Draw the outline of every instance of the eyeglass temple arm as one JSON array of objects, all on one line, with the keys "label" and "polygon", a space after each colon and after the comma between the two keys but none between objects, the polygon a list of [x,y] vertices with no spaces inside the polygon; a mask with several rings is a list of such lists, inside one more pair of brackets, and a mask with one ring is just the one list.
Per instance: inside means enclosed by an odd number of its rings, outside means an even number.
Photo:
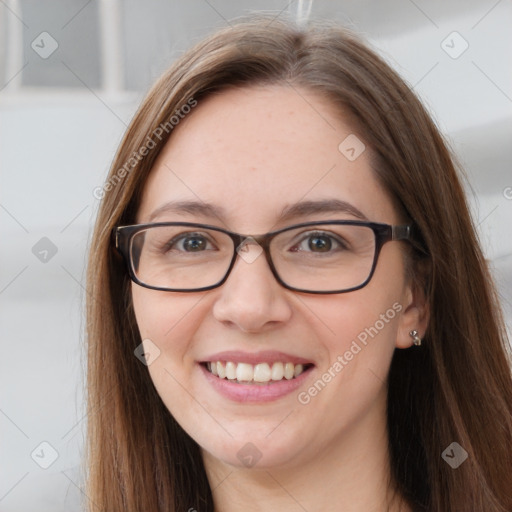
[{"label": "eyeglass temple arm", "polygon": [[419,233],[418,228],[413,224],[405,225],[391,226],[391,240],[408,240],[411,245],[417,250],[421,252],[424,256],[429,256],[429,252]]},{"label": "eyeglass temple arm", "polygon": [[121,236],[123,234],[119,226],[113,229],[111,235],[111,240],[114,248],[115,254],[122,255],[125,248],[126,243],[126,237]]},{"label": "eyeglass temple arm", "polygon": [[411,238],[411,225],[394,225],[396,226],[391,226],[392,231],[391,232],[391,236],[392,240],[410,240]]}]

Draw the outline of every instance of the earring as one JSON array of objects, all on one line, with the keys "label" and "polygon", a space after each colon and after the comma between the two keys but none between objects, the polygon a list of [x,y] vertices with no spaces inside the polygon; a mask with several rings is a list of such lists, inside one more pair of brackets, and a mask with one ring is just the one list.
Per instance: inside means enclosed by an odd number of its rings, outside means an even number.
[{"label": "earring", "polygon": [[418,336],[418,332],[417,330],[413,330],[408,334],[413,338],[413,342],[415,346],[420,346],[422,341],[420,337]]}]

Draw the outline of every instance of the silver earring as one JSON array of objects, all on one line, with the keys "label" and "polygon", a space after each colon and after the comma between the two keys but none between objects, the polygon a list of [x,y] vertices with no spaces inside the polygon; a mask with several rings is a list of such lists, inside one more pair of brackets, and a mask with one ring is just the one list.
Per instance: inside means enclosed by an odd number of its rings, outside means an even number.
[{"label": "silver earring", "polygon": [[421,338],[418,336],[418,332],[417,330],[413,330],[408,334],[413,338],[413,342],[415,346],[420,346],[422,342]]}]

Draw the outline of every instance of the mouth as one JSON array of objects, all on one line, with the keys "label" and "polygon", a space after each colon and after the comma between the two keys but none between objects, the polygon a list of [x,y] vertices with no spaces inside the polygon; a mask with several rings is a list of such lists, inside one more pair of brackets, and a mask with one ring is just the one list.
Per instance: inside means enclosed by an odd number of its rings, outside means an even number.
[{"label": "mouth", "polygon": [[208,386],[218,394],[232,402],[256,404],[261,404],[293,396],[301,386],[305,385],[316,366],[312,361],[292,354],[271,350],[250,353],[243,351],[234,350],[211,354],[197,361],[200,370]]},{"label": "mouth", "polygon": [[228,361],[208,361],[200,363],[209,373],[219,379],[228,381],[232,383],[244,385],[250,385],[269,386],[284,381],[291,381],[296,379],[308,371],[314,366],[312,363],[298,364],[291,362],[264,362],[253,364],[244,362]]}]

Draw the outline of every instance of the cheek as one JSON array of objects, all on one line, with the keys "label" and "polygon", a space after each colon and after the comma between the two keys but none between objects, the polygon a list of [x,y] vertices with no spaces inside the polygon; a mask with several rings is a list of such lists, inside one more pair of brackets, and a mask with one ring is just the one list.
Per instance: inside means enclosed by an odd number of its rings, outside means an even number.
[{"label": "cheek", "polygon": [[[309,321],[315,323],[317,332],[323,331],[322,341],[328,352],[328,360],[324,360],[318,377],[321,381],[316,388],[322,389],[323,400],[336,402],[342,404],[345,400],[357,398],[370,401],[375,394],[384,386],[392,357],[395,349],[401,314],[405,307],[402,301],[404,286],[401,258],[385,258],[381,260],[371,281],[366,287],[353,292],[336,296],[317,298],[306,304],[312,313]],[[304,397],[305,402],[313,395],[321,393],[317,390],[309,389]],[[323,382],[332,392],[323,393]],[[394,264],[384,264],[390,262]]]},{"label": "cheek", "polygon": [[140,334],[142,339],[148,338],[158,345],[161,350],[173,349],[169,352],[175,353],[183,348],[194,331],[201,297],[190,294],[175,294],[142,288],[136,284],[132,284],[132,297],[135,315]]},{"label": "cheek", "polygon": [[360,369],[366,367],[378,369],[378,375],[385,375],[391,357],[395,347],[400,315],[403,307],[397,298],[401,295],[394,293],[367,294],[364,289],[352,293],[350,297],[342,296],[335,301],[316,304],[311,310],[318,312],[317,324],[321,320],[325,334],[322,338],[324,344],[329,354],[329,361],[325,362],[326,368],[321,368],[324,372],[338,362],[344,367],[336,366],[338,373],[350,374],[350,378],[359,379]]},{"label": "cheek", "polygon": [[336,301],[327,300],[310,308],[318,315],[317,328],[329,333],[322,336],[321,340],[328,355],[319,368],[314,379],[299,394],[298,401],[301,405],[299,410],[307,417],[314,411],[318,411],[322,418],[322,429],[327,439],[334,438],[342,432],[361,421],[371,411],[379,410],[380,414],[384,414],[387,375],[394,350],[399,317],[402,306],[391,296],[365,294],[362,290],[345,297],[339,296]]},{"label": "cheek", "polygon": [[151,340],[151,349],[158,354],[148,366],[149,373],[157,392],[167,408],[174,417],[194,439],[201,430],[189,419],[202,413],[191,392],[191,378],[195,363],[190,354],[195,333],[200,323],[199,317],[206,313],[202,308],[202,297],[191,294],[174,295],[170,293],[144,289],[134,284],[132,288],[132,297],[136,319],[142,340]]},{"label": "cheek", "polygon": [[[316,304],[310,303],[311,309],[317,312],[319,318],[325,326],[325,331],[331,334],[325,338],[332,356],[334,351],[338,355],[350,350],[358,355],[357,359],[361,359],[363,351],[366,357],[370,356],[369,352],[375,353],[379,356],[394,349],[400,317],[405,305],[402,304],[404,292],[403,265],[400,254],[395,247],[388,251],[384,247],[376,269],[370,282],[364,288],[349,293],[331,296],[318,297]],[[361,352],[357,351],[358,344],[361,348]],[[350,354],[346,356],[351,359]]]},{"label": "cheek", "polygon": [[132,289],[132,296],[135,315],[141,338],[144,342],[145,351],[148,352],[146,344],[157,357],[153,357],[148,367],[149,372],[158,392],[168,407],[172,405],[167,402],[169,397],[178,396],[176,385],[186,383],[190,369],[194,363],[190,355],[191,341],[199,323],[198,316],[200,309],[200,298],[182,294],[178,297],[169,293],[145,289],[133,284]]}]

